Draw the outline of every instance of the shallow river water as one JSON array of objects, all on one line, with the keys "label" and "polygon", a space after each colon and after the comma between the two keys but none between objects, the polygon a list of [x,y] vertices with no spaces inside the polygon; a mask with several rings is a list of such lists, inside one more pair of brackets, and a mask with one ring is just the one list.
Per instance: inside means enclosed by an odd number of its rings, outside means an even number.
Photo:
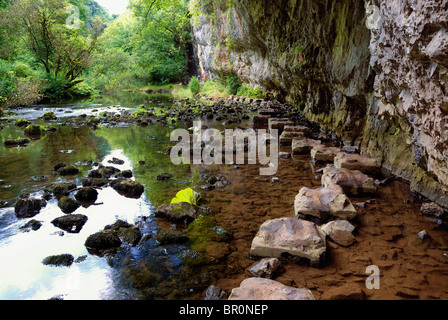
[{"label": "shallow river water", "polygon": [[[17,114],[2,121],[1,139],[23,137],[23,129],[13,126],[16,118],[35,119],[50,110],[56,113],[58,120],[49,122],[58,130],[46,134],[26,147],[12,148],[0,147],[0,200],[4,201],[0,213],[0,299],[204,299],[204,289],[212,283],[229,292],[250,275],[247,270],[256,262],[249,257],[251,242],[261,224],[268,219],[294,216],[294,196],[304,187],[320,187],[320,176],[315,171],[321,167],[313,165],[309,156],[298,156],[281,161],[276,178],[260,176],[258,165],[176,166],[171,163],[167,150],[172,144],[169,140],[170,131],[178,127],[187,127],[191,124],[137,126],[133,125],[101,126],[97,129],[81,126],[64,125],[65,118],[86,114],[98,115],[105,111],[118,111],[144,104],[164,104],[168,101],[149,101],[148,96],[127,94],[118,97],[14,110]],[[370,299],[448,299],[448,232],[418,212],[423,201],[409,193],[409,184],[395,180],[379,189],[375,202],[357,210],[355,244],[347,248],[329,243],[328,262],[320,268],[290,262],[284,264],[284,272],[275,279],[287,285],[309,288],[317,299],[335,299],[350,294]],[[108,161],[115,157],[124,160],[124,165],[111,164],[121,170],[132,169],[136,181],[144,184],[145,192],[140,199],[125,198],[109,187],[99,190],[97,205],[79,208],[75,213],[88,215],[88,221],[79,234],[62,233],[50,222],[63,214],[54,198],[33,218],[19,219],[15,216],[14,205],[20,195],[27,193],[32,198],[42,196],[44,188],[52,183],[73,180],[78,186],[91,169],[93,162],[111,165]],[[160,245],[154,238],[160,230],[172,228],[172,224],[152,215],[156,207],[171,200],[177,191],[191,186],[200,192],[213,213],[201,216],[189,230],[193,240],[183,245]],[[101,256],[90,254],[84,245],[85,239],[118,219],[140,226],[144,238],[136,247],[122,246],[115,255]],[[46,256],[68,253],[79,259],[69,267],[53,267],[41,263]],[[381,272],[381,288],[373,291],[366,288],[366,268],[370,265],[377,265]],[[75,164],[80,170],[78,176],[67,178],[52,173],[53,166],[61,162]],[[206,191],[200,188],[210,174],[225,176],[232,184]],[[218,225],[233,236],[225,242],[207,241]],[[19,228],[32,219],[42,221],[42,227],[36,231],[24,231]],[[172,174],[172,179],[160,181],[155,178],[166,171]],[[431,237],[422,241],[416,234],[425,229]],[[351,199],[354,204],[373,197]],[[206,260],[198,258],[204,251],[208,254]]]}]

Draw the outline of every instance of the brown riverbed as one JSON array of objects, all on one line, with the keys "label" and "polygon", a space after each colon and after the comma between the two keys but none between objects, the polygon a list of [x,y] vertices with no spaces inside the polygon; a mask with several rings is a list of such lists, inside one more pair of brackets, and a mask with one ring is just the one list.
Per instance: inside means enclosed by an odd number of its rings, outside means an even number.
[{"label": "brown riverbed", "polygon": [[[390,183],[379,188],[376,196],[358,197],[350,197],[359,215],[351,222],[357,227],[354,233],[357,242],[349,247],[343,247],[327,240],[327,261],[319,268],[292,262],[283,262],[283,272],[274,279],[288,286],[309,288],[317,299],[448,299],[448,231],[434,223],[432,219],[420,214],[420,208],[423,201],[410,193],[410,186],[405,182],[393,179]],[[224,187],[202,192],[215,213],[216,222],[234,236],[224,249],[227,254],[225,271],[217,274],[212,282],[229,293],[245,279],[252,276],[247,270],[258,261],[249,256],[251,243],[261,224],[267,220],[282,217],[292,217],[294,213],[294,198],[302,187],[320,188],[320,175],[314,172],[324,165],[313,165],[309,155],[300,155],[287,160],[280,159],[279,169],[276,175],[278,181],[272,182],[270,177],[259,176],[259,167],[255,165],[245,165],[236,170],[231,166],[222,166],[213,170],[222,172],[233,184]],[[380,289],[366,289],[366,280],[370,274],[365,272],[368,265],[377,265],[380,271]],[[354,204],[376,198],[375,203],[368,204],[364,209]],[[430,238],[422,239],[416,234],[424,229],[428,232]],[[198,293],[188,298],[201,299],[205,298],[205,293]],[[290,147],[282,147],[283,151],[290,151]]]}]

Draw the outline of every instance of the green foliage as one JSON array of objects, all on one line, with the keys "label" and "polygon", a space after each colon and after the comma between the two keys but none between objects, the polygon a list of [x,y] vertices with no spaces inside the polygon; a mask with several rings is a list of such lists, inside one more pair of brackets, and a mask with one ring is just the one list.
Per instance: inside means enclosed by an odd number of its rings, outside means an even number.
[{"label": "green foliage", "polygon": [[196,205],[200,198],[200,195],[192,189],[191,188],[187,188],[182,190],[177,193],[175,198],[172,199],[171,204],[176,203],[182,202],[186,202],[192,204],[192,205]]},{"label": "green foliage", "polygon": [[241,83],[240,79],[236,76],[234,76],[226,78],[226,87],[229,95],[235,95],[239,92],[238,91],[242,84]]},{"label": "green foliage", "polygon": [[255,98],[264,98],[264,94],[262,90],[259,88],[254,88],[249,85],[244,83],[239,88],[237,92],[237,96],[241,96]]},{"label": "green foliage", "polygon": [[67,93],[70,96],[74,98],[79,97],[88,97],[93,95],[94,93],[94,89],[92,88],[87,84],[83,82],[81,83],[79,83],[73,87],[68,90]]},{"label": "green foliage", "polygon": [[67,97],[66,92],[69,82],[67,79],[63,78],[58,78],[48,77],[46,85],[44,90],[44,94],[48,97],[53,100],[58,100],[63,99]]},{"label": "green foliage", "polygon": [[198,78],[196,77],[192,77],[188,85],[189,88],[192,94],[194,95],[198,94],[201,90],[200,84]]}]

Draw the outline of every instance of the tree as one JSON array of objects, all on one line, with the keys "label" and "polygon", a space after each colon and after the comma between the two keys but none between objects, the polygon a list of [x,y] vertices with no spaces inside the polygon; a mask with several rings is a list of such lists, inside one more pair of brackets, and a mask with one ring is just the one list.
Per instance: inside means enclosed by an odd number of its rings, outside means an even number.
[{"label": "tree", "polygon": [[64,80],[64,89],[67,89],[82,81],[78,79],[81,74],[91,63],[90,56],[96,45],[98,36],[101,30],[102,23],[99,19],[95,20],[92,36],[83,36],[81,28],[71,28],[67,27],[68,18],[67,9],[70,2],[57,0],[11,0],[11,5],[5,9],[5,19],[3,19],[1,27],[17,35],[21,35],[26,45],[34,54],[36,58],[44,69],[48,79],[54,81],[60,79]]}]

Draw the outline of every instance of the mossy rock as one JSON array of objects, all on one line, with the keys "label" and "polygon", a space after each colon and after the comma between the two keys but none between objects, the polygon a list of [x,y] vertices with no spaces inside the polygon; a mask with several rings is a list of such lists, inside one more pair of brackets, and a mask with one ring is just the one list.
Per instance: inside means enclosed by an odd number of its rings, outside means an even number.
[{"label": "mossy rock", "polygon": [[118,231],[118,235],[120,239],[124,242],[128,243],[133,246],[135,246],[138,244],[142,237],[141,233],[138,227],[131,227],[129,228],[120,228]]},{"label": "mossy rock", "polygon": [[24,129],[25,134],[32,136],[40,136],[44,134],[45,134],[46,130],[43,126],[37,125],[29,125]]},{"label": "mossy rock", "polygon": [[54,112],[47,112],[42,116],[38,118],[48,121],[49,120],[56,120],[57,118]]},{"label": "mossy rock", "polygon": [[182,232],[178,231],[167,230],[163,230],[163,231],[158,232],[156,239],[161,245],[170,244],[181,244],[186,243],[189,239],[188,235]]},{"label": "mossy rock", "polygon": [[8,139],[4,140],[4,145],[7,146],[11,147],[16,146],[22,146],[26,145],[30,143],[30,140],[25,138],[21,139]]},{"label": "mossy rock", "polygon": [[96,201],[98,196],[98,192],[95,189],[91,188],[81,188],[75,195],[75,199],[81,202],[92,202],[92,203]]},{"label": "mossy rock", "polygon": [[46,201],[42,199],[20,199],[15,205],[15,213],[18,219],[19,218],[25,218],[32,217],[38,214],[42,208],[46,206]]},{"label": "mossy rock", "polygon": [[105,230],[107,231],[98,232],[89,236],[85,241],[85,245],[87,248],[101,250],[106,250],[114,248],[120,247],[122,243],[115,231],[109,230]]},{"label": "mossy rock", "polygon": [[66,165],[64,166],[63,166],[58,169],[57,168],[57,173],[62,176],[73,175],[75,175],[79,173],[79,169],[73,165]]},{"label": "mossy rock", "polygon": [[26,127],[31,124],[31,122],[24,119],[18,119],[17,121],[16,119],[15,126],[20,127]]},{"label": "mossy rock", "polygon": [[144,191],[144,186],[139,183],[128,178],[119,178],[121,179],[114,180],[110,183],[111,187],[121,194],[122,195],[129,198],[136,198],[136,199],[140,198]]},{"label": "mossy rock", "polygon": [[66,214],[69,214],[77,210],[81,205],[78,201],[73,199],[66,196],[64,196],[58,201],[58,205],[61,210]]},{"label": "mossy rock", "polygon": [[56,183],[46,188],[45,187],[45,191],[53,193],[55,197],[60,198],[64,196],[67,196],[71,190],[76,189],[77,185],[73,182],[64,182],[60,183]]}]

